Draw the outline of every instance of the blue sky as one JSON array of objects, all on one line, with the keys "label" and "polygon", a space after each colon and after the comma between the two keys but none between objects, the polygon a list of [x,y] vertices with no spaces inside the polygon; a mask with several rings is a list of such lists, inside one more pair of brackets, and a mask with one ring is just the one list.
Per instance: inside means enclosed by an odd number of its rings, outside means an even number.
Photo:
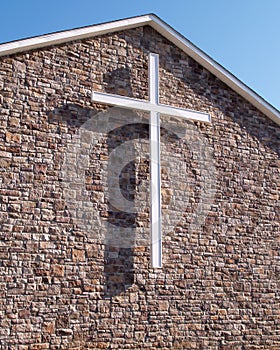
[{"label": "blue sky", "polygon": [[0,6],[0,43],[57,31],[149,13],[156,14],[235,75],[264,98],[275,107],[280,109],[280,0],[97,0],[50,0],[46,1],[30,0],[2,0]]}]

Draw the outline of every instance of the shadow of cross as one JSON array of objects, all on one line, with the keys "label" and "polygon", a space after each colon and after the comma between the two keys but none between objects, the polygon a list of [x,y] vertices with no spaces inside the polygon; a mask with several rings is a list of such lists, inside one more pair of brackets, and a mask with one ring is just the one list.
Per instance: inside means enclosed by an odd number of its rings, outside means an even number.
[{"label": "shadow of cross", "polygon": [[211,122],[211,118],[209,114],[160,104],[159,99],[159,54],[149,53],[149,101],[136,99],[112,94],[96,92],[92,91],[92,101],[135,110],[142,110],[150,113],[149,126],[150,124],[150,213],[151,250],[151,266],[154,268],[162,268],[162,244],[161,221],[161,200],[160,155],[160,114],[179,117],[204,122]]}]

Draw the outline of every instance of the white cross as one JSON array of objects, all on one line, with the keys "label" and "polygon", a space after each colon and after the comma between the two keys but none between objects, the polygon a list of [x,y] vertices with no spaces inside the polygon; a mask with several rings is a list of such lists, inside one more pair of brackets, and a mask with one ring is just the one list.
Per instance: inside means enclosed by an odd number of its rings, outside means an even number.
[{"label": "white cross", "polygon": [[173,107],[165,105],[159,103],[159,55],[151,52],[149,55],[149,101],[130,98],[122,96],[104,93],[92,92],[92,101],[120,107],[150,112],[150,194],[150,207],[151,247],[151,264],[153,268],[162,268],[162,245],[161,222],[161,182],[160,159],[160,114],[180,117],[188,119],[206,122],[210,122],[211,119],[209,114]]}]

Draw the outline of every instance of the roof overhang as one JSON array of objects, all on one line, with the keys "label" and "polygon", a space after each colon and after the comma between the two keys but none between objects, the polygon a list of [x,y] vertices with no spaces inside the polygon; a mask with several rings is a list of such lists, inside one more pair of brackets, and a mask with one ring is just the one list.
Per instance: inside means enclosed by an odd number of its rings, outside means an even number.
[{"label": "roof overhang", "polygon": [[280,112],[232,74],[179,33],[154,14],[140,16],[91,26],[49,34],[7,43],[0,45],[0,56],[4,56],[54,45],[65,43],[70,41],[79,40],[104,34],[121,31],[146,25],[150,26],[182,50],[209,71],[262,112],[280,126]]}]

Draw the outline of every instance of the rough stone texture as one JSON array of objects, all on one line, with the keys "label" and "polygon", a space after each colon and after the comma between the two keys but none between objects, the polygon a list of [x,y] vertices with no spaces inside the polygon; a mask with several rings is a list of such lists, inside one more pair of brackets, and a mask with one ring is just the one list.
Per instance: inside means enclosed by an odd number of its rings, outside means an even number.
[{"label": "rough stone texture", "polygon": [[[185,54],[149,27],[145,27],[1,58],[0,75],[0,195],[1,240],[0,245],[0,343],[2,349],[188,349],[279,350],[280,343],[279,175],[279,127]],[[133,235],[140,231],[149,236],[149,213],[147,193],[149,164],[147,154],[147,125],[137,124],[134,128],[122,129],[115,135],[103,135],[93,149],[85,176],[87,192],[91,197],[96,223],[92,232],[78,225],[65,194],[61,172],[68,150],[74,145],[81,125],[105,107],[91,102],[90,97],[92,89],[144,99],[148,99],[148,54],[152,51],[160,54],[160,81],[161,103],[212,113],[212,124],[194,123],[169,119],[173,123],[189,130],[197,130],[205,142],[213,160],[216,173],[215,198],[204,221],[194,226],[203,184],[210,179],[207,170],[211,164],[200,162],[203,150],[188,146],[188,132],[185,140],[176,140],[163,128],[163,168],[162,172],[163,206],[166,233],[163,240],[163,269],[155,271],[149,267],[150,249],[146,244],[122,248],[107,244],[100,235],[99,220],[111,221],[115,225],[130,227]],[[136,159],[121,174],[120,183],[124,196],[131,201],[139,197],[144,209],[134,215],[114,212],[106,199],[106,184],[103,179],[110,151],[124,140],[135,140]],[[169,216],[174,191],[168,171],[168,160],[171,155],[177,159],[184,159],[188,197],[177,199],[179,221],[169,225]],[[196,138],[196,133],[190,133],[190,137]],[[78,189],[72,188],[75,197]]]}]

